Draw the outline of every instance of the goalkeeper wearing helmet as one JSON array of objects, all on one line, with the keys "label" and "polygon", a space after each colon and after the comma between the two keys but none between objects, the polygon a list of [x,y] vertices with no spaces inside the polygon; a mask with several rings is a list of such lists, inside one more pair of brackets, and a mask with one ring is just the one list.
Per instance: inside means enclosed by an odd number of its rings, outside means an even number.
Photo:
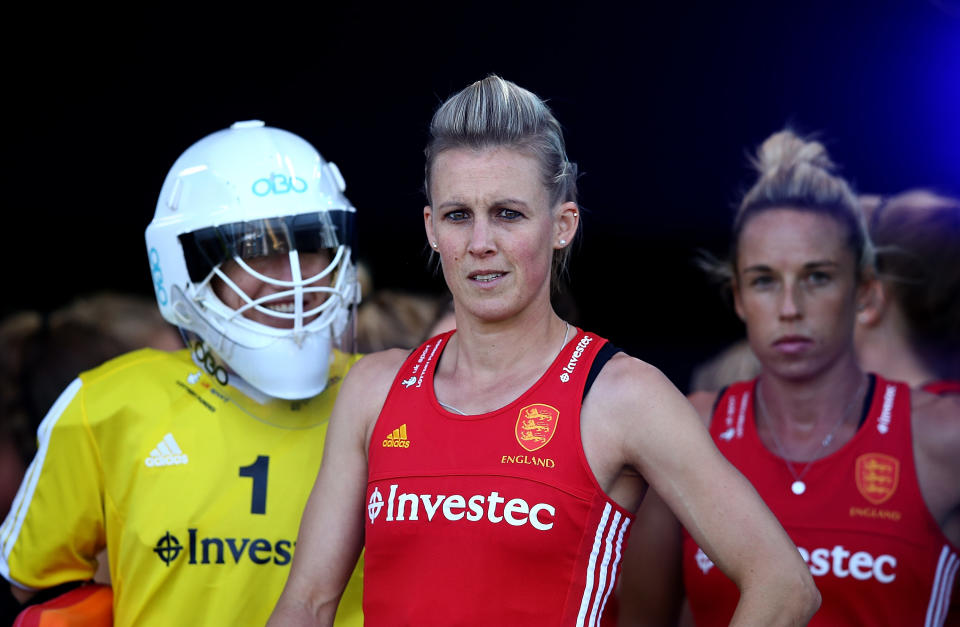
[{"label": "goalkeeper wearing helmet", "polygon": [[[352,353],[354,312],[360,295],[350,254],[355,210],[343,193],[345,185],[339,170],[299,136],[258,122],[241,122],[199,140],[177,159],[164,182],[153,219],[146,231],[146,246],[158,304],[164,317],[181,329],[188,348],[171,353],[146,349],[123,355],[79,376],[59,397],[38,429],[39,448],[0,532],[0,573],[10,581],[17,599],[43,598],[36,593],[90,580],[97,568],[96,555],[106,547],[113,591],[112,612],[115,625],[199,625],[264,624],[287,579],[303,508],[318,470],[329,417],[342,378],[358,357]],[[361,624],[359,567],[343,597],[341,624]]]}]

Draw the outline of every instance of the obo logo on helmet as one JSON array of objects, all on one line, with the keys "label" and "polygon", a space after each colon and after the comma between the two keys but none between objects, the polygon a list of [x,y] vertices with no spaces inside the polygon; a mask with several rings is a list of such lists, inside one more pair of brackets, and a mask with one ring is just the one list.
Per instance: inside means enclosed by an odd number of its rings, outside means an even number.
[{"label": "obo logo on helmet", "polygon": [[168,295],[164,286],[163,274],[160,263],[159,253],[156,248],[149,249],[149,259],[151,267],[151,272],[155,287],[158,302],[163,306],[167,305],[168,301]]},{"label": "obo logo on helmet", "polygon": [[308,187],[306,180],[296,176],[288,176],[276,173],[272,173],[269,177],[259,179],[253,183],[252,188],[254,195],[262,197],[271,194],[284,194],[292,191],[296,193],[305,193]]}]

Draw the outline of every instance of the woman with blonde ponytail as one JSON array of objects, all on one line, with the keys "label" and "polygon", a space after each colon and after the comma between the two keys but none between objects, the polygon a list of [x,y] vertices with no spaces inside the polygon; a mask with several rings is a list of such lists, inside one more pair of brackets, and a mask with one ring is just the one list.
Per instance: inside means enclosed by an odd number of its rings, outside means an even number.
[{"label": "woman with blonde ponytail", "polygon": [[567,158],[559,123],[539,96],[493,75],[448,98],[433,117],[426,152],[424,226],[428,245],[435,251],[454,302],[455,329],[431,338],[413,352],[394,350],[365,356],[343,384],[315,490],[305,513],[290,576],[270,625],[330,624],[348,573],[364,546],[364,616],[366,625],[455,625],[592,626],[613,624],[613,603],[608,606],[635,511],[649,485],[654,487],[743,590],[738,614],[743,624],[794,624],[807,619],[817,607],[818,596],[810,576],[780,525],[742,476],[719,454],[690,404],[657,369],[614,348],[607,340],[564,321],[551,305],[550,294],[579,228],[575,168]]},{"label": "woman with blonde ponytail", "polygon": [[[823,600],[810,625],[943,625],[958,564],[960,533],[960,429],[956,404],[860,369],[853,345],[856,315],[870,305],[874,255],[856,197],[819,142],[805,140],[789,130],[773,134],[761,146],[754,161],[759,178],[743,199],[734,218],[730,256],[725,268],[737,314],[745,323],[749,345],[763,367],[758,378],[733,384],[718,393],[695,393],[691,397],[721,451],[751,482],[785,528],[809,567]],[[663,581],[681,582],[696,626],[727,625],[733,618],[738,591],[702,547],[672,519],[656,498],[647,498],[635,526],[658,530],[630,547],[624,578],[622,624],[635,624],[639,615],[676,616],[680,590],[664,589]],[[659,575],[660,588],[645,584]]]}]

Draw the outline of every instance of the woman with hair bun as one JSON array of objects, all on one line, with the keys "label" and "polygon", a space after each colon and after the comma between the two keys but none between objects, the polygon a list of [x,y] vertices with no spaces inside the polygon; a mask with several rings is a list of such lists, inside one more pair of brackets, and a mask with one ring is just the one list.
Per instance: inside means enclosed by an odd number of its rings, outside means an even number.
[{"label": "woman with hair bun", "polygon": [[911,190],[886,199],[862,198],[871,237],[877,250],[877,280],[870,302],[857,316],[855,339],[858,357],[862,366],[936,394],[960,394],[960,200],[925,190]]},{"label": "woman with hair bun", "polygon": [[[737,314],[745,323],[750,346],[762,365],[758,378],[733,384],[720,392],[691,395],[721,452],[750,480],[795,542],[821,593],[822,604],[810,625],[943,625],[958,564],[960,536],[960,426],[955,403],[861,370],[854,347],[854,327],[858,312],[866,311],[871,295],[873,252],[855,195],[835,169],[822,145],[783,130],[765,140],[754,161],[760,177],[742,200],[734,221],[728,272]],[[733,616],[738,592],[695,540],[678,525],[655,499],[648,499],[638,516],[637,528],[659,529],[631,547],[624,578],[622,625],[651,613],[676,619],[677,589],[664,591],[662,581],[682,583],[695,625],[727,625]]]},{"label": "woman with hair bun", "polygon": [[549,301],[579,226],[575,167],[567,158],[559,123],[538,96],[494,75],[471,85],[445,102],[433,117],[426,154],[424,223],[429,245],[436,252],[454,302],[455,329],[431,338],[416,350],[377,353],[361,359],[344,383],[315,489],[305,513],[288,584],[270,624],[330,624],[341,591],[360,550],[364,546],[364,616],[368,625],[610,625],[613,613],[603,611],[616,584],[622,551],[635,510],[651,484],[743,590],[737,616],[745,623],[772,625],[803,623],[815,610],[819,599],[811,577],[785,533],[749,485],[718,452],[689,404],[658,370],[617,350],[602,338],[564,322]]}]

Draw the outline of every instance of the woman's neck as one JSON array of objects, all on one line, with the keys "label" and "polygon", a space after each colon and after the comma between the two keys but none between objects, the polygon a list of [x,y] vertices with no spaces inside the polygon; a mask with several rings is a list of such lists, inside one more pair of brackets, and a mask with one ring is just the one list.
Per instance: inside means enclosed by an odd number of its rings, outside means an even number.
[{"label": "woman's neck", "polygon": [[754,412],[758,435],[768,450],[785,459],[797,462],[810,462],[825,456],[840,448],[857,433],[862,408],[869,389],[868,376],[859,368],[851,350],[851,354],[817,377],[799,382],[781,378],[767,371],[762,373],[757,386]]},{"label": "woman's neck", "polygon": [[891,309],[877,325],[859,329],[857,352],[858,359],[864,370],[878,373],[889,379],[905,382],[912,387],[918,387],[937,378],[935,372],[924,362],[913,348],[907,338],[907,332],[897,310]]},{"label": "woman's neck", "polygon": [[540,378],[557,356],[565,343],[574,337],[573,329],[548,306],[537,312],[528,312],[513,319],[491,323],[465,315],[457,317],[457,330],[441,356],[435,375],[435,389],[438,400],[471,414],[484,413],[509,403],[521,394]]},{"label": "woman's neck", "polygon": [[766,410],[770,413],[766,420],[785,429],[800,432],[811,431],[822,425],[833,425],[848,406],[852,397],[862,390],[865,374],[858,365],[854,353],[850,351],[824,371],[813,377],[798,381],[780,376],[766,369],[761,373],[758,384]]}]

